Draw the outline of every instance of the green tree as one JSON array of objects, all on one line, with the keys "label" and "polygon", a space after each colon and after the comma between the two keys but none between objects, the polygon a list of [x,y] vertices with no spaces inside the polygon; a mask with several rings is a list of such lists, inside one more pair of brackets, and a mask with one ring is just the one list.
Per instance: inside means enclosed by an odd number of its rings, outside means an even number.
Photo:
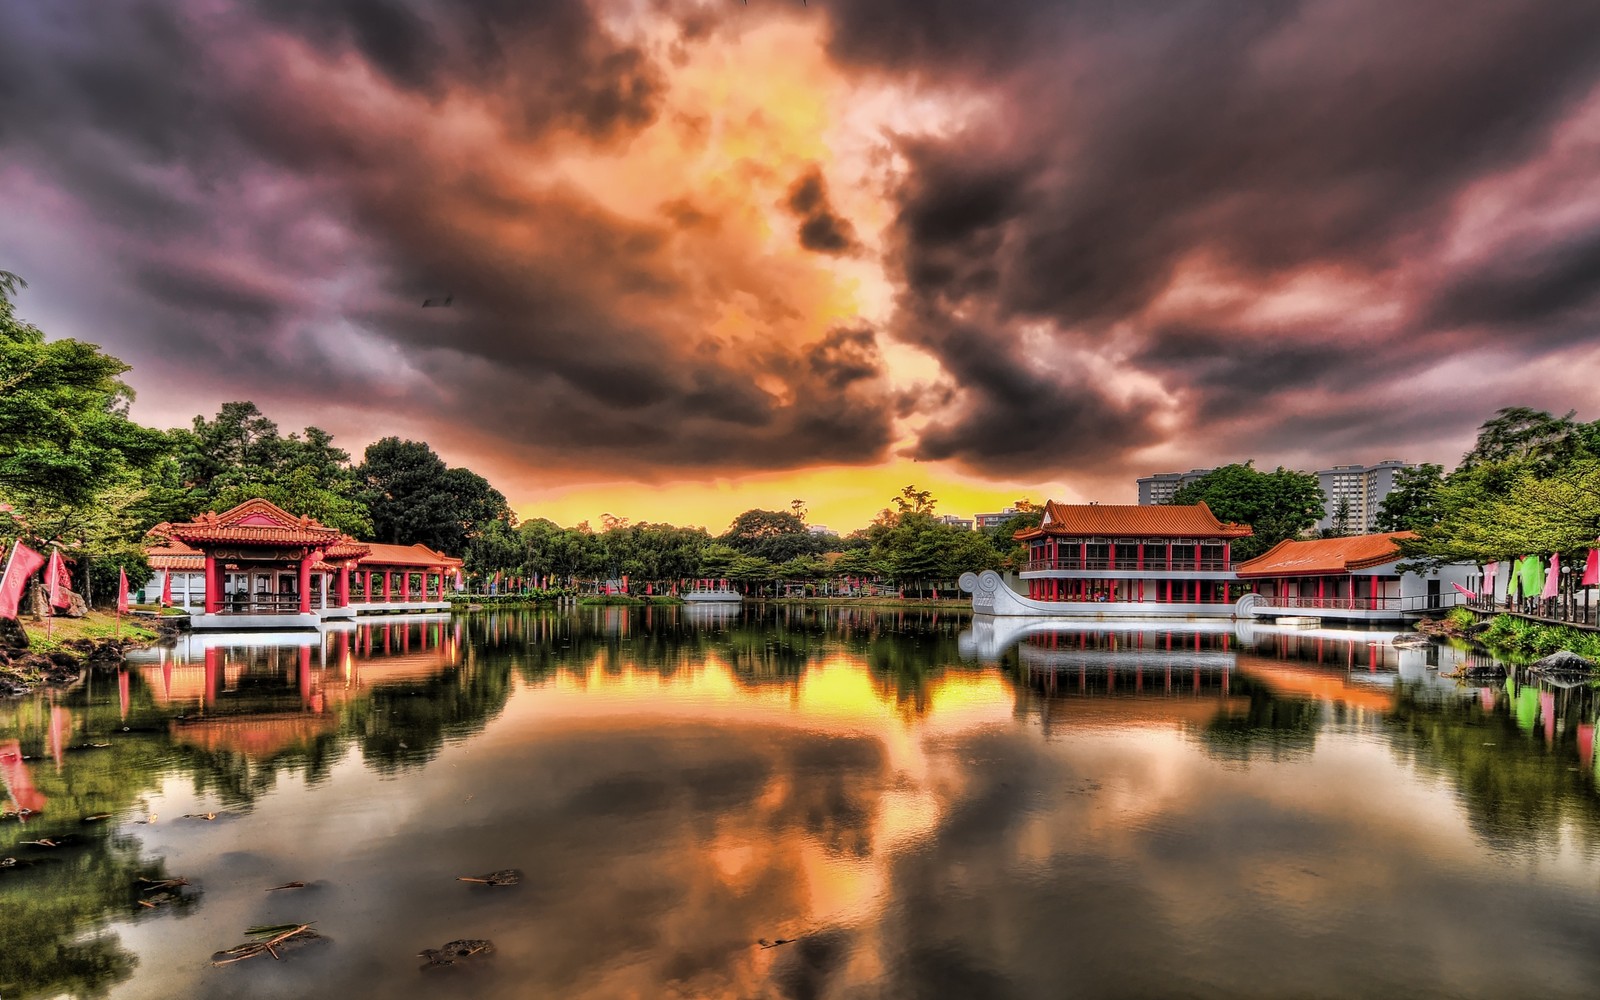
[{"label": "green tree", "polygon": [[1234,561],[1242,561],[1260,554],[1280,541],[1298,536],[1322,518],[1326,500],[1315,475],[1287,470],[1281,467],[1270,473],[1261,473],[1248,462],[1220,467],[1175,491],[1170,503],[1174,505],[1190,505],[1204,502],[1220,521],[1251,525],[1253,536],[1233,541]]},{"label": "green tree", "polygon": [[1391,490],[1382,503],[1375,523],[1379,531],[1417,530],[1434,524],[1440,516],[1439,493],[1443,480],[1443,468],[1436,464],[1426,463],[1415,468],[1402,470],[1396,476]]},{"label": "green tree", "polygon": [[1323,538],[1347,537],[1353,534],[1352,529],[1353,509],[1350,500],[1346,497],[1341,497],[1334,505],[1329,519],[1330,523],[1329,527],[1323,530],[1321,534]]},{"label": "green tree", "polygon": [[[1587,550],[1600,535],[1600,460],[1584,457],[1551,474],[1538,474],[1529,462],[1504,488],[1499,481],[1509,469],[1505,464],[1484,466],[1451,475],[1440,489],[1441,505],[1447,513],[1435,524],[1418,529],[1419,538],[1400,542],[1400,547],[1407,559],[1428,566],[1451,562],[1483,563],[1531,554],[1575,553]],[[1493,489],[1484,487],[1484,470],[1496,473]]]},{"label": "green tree", "polygon": [[1026,560],[1026,546],[1015,538],[1017,532],[1036,527],[1042,522],[1043,509],[1024,498],[1014,503],[1017,512],[993,528],[985,529],[984,533],[1004,564],[1014,567],[1022,565]]},{"label": "green tree", "polygon": [[912,484],[903,488],[898,496],[891,499],[898,514],[933,514],[937,503],[931,492],[927,490],[919,490]]},{"label": "green tree", "polygon": [[1462,459],[1461,468],[1504,462],[1533,463],[1539,471],[1546,471],[1566,465],[1585,442],[1589,429],[1575,422],[1572,410],[1561,417],[1527,407],[1508,407],[1497,411],[1496,415],[1481,425],[1475,445]]},{"label": "green tree", "polygon": [[141,532],[136,505],[146,497],[141,478],[158,464],[166,446],[164,435],[133,423],[126,415],[134,394],[119,378],[129,367],[90,344],[70,339],[47,341],[41,330],[16,318],[11,296],[23,283],[12,274],[0,279],[0,499],[9,504],[23,534],[36,542],[59,540],[71,552],[91,555],[125,545]]},{"label": "green tree", "polygon": [[801,555],[815,554],[821,551],[821,537],[811,534],[802,518],[791,511],[779,511],[752,509],[739,514],[718,541],[746,555],[776,563],[783,562]]},{"label": "green tree", "polygon": [[514,518],[504,497],[479,475],[464,468],[451,468],[425,443],[387,437],[367,447],[363,462],[355,471],[371,516],[375,540],[392,544],[420,543],[447,553],[464,553],[469,542],[490,522],[502,519],[514,525]]},{"label": "green tree", "polygon": [[733,564],[740,558],[740,552],[732,547],[719,543],[709,545],[701,551],[696,575],[704,578],[721,579],[727,577]]}]

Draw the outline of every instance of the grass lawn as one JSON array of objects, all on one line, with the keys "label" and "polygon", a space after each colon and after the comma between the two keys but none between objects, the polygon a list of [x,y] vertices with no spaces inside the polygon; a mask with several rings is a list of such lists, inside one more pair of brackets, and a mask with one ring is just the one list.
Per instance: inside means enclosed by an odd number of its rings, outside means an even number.
[{"label": "grass lawn", "polygon": [[31,652],[46,653],[57,650],[66,642],[77,639],[102,640],[120,635],[123,639],[139,642],[149,642],[158,638],[158,633],[143,616],[123,616],[119,634],[116,614],[95,611],[80,619],[57,617],[48,632],[45,621],[36,622],[23,618],[22,623],[29,637]]}]

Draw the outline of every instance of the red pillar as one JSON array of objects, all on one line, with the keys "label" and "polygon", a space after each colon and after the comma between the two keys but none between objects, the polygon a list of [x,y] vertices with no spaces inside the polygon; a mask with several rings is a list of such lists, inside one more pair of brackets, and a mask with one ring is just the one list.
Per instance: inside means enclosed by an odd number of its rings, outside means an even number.
[{"label": "red pillar", "polygon": [[308,614],[311,610],[310,598],[311,566],[316,553],[308,552],[300,559],[298,578],[299,600],[299,613]]},{"label": "red pillar", "polygon": [[387,569],[383,573],[383,601],[387,603],[392,601],[392,573]]},{"label": "red pillar", "polygon": [[371,603],[373,598],[372,589],[372,572],[368,570],[363,573],[363,580],[362,593],[364,602]]},{"label": "red pillar", "polygon": [[336,607],[348,607],[350,603],[350,565],[346,563],[340,566],[337,589]]},{"label": "red pillar", "polygon": [[204,610],[208,614],[215,614],[220,612],[222,605],[222,597],[221,574],[214,555],[207,551],[204,560],[205,594]]}]

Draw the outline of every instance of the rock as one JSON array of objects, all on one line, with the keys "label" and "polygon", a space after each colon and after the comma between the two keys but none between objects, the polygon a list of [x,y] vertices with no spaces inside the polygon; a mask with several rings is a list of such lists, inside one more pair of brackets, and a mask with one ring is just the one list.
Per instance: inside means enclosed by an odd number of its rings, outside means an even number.
[{"label": "rock", "polygon": [[80,594],[68,590],[69,606],[60,612],[61,617],[76,618],[81,618],[86,616],[88,612],[87,606]]},{"label": "rock", "polygon": [[64,651],[57,651],[52,653],[48,654],[48,658],[55,666],[76,669],[80,666],[79,658],[71,653]]},{"label": "rock", "polygon": [[16,619],[0,618],[0,648],[19,649],[25,649],[29,647],[30,641],[25,631]]},{"label": "rock", "polygon": [[1569,651],[1562,650],[1543,658],[1528,666],[1530,671],[1541,673],[1570,674],[1590,674],[1600,670],[1600,666]]},{"label": "rock", "polygon": [[89,653],[88,660],[89,664],[93,666],[115,665],[123,662],[124,656],[120,645],[114,639],[96,647]]}]

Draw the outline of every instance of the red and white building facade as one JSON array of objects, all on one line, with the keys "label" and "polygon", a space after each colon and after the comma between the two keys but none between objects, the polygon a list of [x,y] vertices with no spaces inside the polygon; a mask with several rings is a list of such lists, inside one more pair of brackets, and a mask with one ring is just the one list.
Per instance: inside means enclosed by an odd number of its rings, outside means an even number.
[{"label": "red and white building facade", "polygon": [[1016,534],[1029,551],[1020,575],[1025,592],[1013,588],[997,573],[965,574],[960,585],[973,595],[974,609],[979,614],[1064,617],[1083,619],[1134,618],[1231,618],[1234,614],[1232,541],[1253,534],[1249,526],[1220,522],[1205,504],[1178,506],[1046,504],[1041,526]]},{"label": "red and white building facade", "polygon": [[1261,556],[1238,565],[1238,577],[1250,585],[1255,594],[1240,607],[1256,618],[1310,617],[1353,621],[1397,621],[1437,612],[1461,602],[1465,594],[1455,586],[1467,587],[1475,568],[1469,565],[1447,565],[1425,573],[1401,572],[1397,541],[1415,536],[1404,531],[1325,539],[1297,539],[1282,541]]},{"label": "red and white building facade", "polygon": [[143,586],[144,600],[154,601],[169,584],[172,606],[189,609],[194,630],[314,628],[328,621],[352,618],[359,614],[449,611],[448,595],[463,561],[419,545],[401,546],[362,542],[307,517],[296,517],[264,499],[254,499],[221,514],[208,512],[190,522],[157,525],[150,533],[147,555],[155,575]]}]

